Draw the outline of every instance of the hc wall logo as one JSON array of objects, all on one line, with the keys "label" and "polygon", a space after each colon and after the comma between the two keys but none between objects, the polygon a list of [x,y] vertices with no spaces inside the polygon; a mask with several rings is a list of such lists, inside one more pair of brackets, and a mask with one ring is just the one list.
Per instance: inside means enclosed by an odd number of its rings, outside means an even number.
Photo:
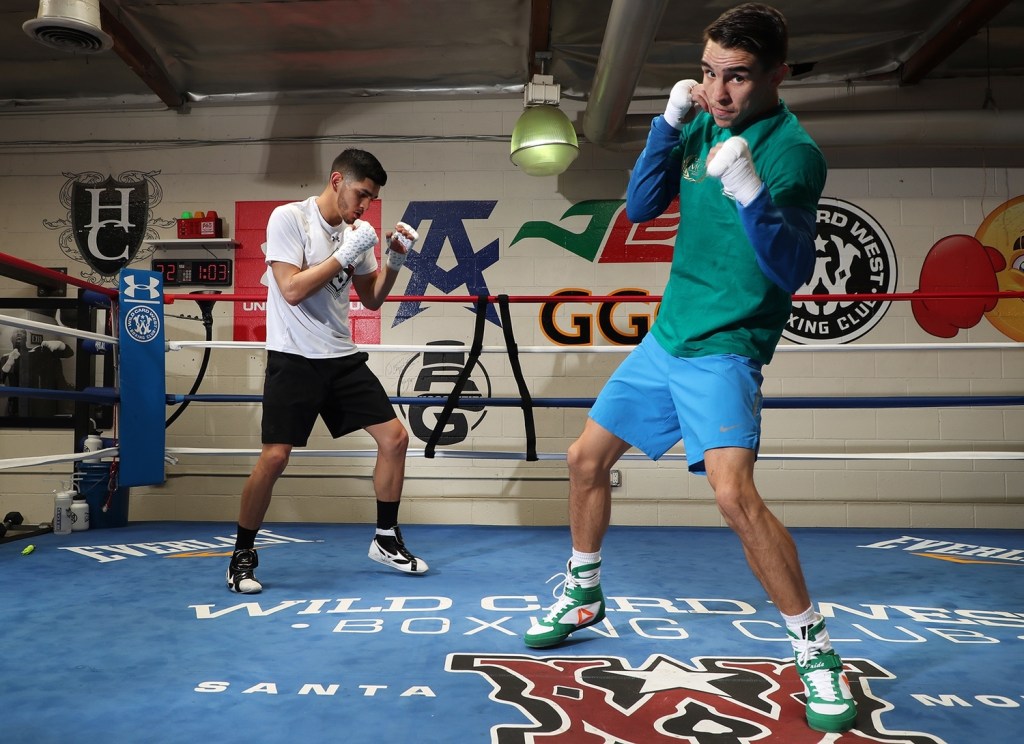
[{"label": "hc wall logo", "polygon": [[118,471],[119,487],[161,484],[164,479],[164,468],[166,395],[163,308],[164,299],[161,275],[157,272],[132,269],[122,271],[120,276],[118,309],[120,326],[119,387],[120,392],[119,421],[120,466]]},{"label": "hc wall logo", "polygon": [[162,199],[162,189],[153,176],[160,172],[127,171],[116,177],[95,172],[63,174],[69,177],[60,191],[59,201],[67,210],[67,219],[43,220],[45,228],[62,230],[58,240],[61,252],[71,260],[84,261],[93,273],[82,274],[91,281],[104,282],[134,261],[153,254],[153,246],[144,247],[144,239],[159,236],[155,228],[174,227],[174,221],[155,217],[151,211]]}]

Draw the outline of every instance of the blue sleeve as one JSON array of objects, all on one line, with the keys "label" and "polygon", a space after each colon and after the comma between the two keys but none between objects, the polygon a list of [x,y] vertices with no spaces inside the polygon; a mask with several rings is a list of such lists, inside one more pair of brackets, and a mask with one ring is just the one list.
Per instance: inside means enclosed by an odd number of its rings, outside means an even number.
[{"label": "blue sleeve", "polygon": [[761,269],[777,286],[790,293],[794,292],[810,279],[815,265],[816,255],[816,215],[800,207],[776,207],[767,188],[763,186],[757,197],[745,207],[737,203],[738,212],[747,235],[755,250],[756,259]]},{"label": "blue sleeve", "polygon": [[639,157],[630,175],[626,200],[626,213],[629,220],[635,224],[660,216],[679,192],[681,173],[681,160],[675,148],[679,145],[679,131],[671,127],[660,114],[653,121],[646,145]]}]

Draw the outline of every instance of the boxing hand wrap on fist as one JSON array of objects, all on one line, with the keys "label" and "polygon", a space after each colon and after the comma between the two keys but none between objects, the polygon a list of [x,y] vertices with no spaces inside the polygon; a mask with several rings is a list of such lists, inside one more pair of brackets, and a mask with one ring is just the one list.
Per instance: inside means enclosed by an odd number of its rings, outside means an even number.
[{"label": "boxing hand wrap on fist", "polygon": [[[387,267],[395,271],[400,270],[407,258],[409,252],[418,238],[418,233],[410,226],[403,222],[398,222],[395,231],[392,235],[389,247],[385,251]],[[392,248],[396,242],[402,247],[401,251]]]},{"label": "boxing hand wrap on fist", "polygon": [[63,342],[55,340],[45,340],[40,345],[41,347],[55,353],[63,352],[67,346]]},{"label": "boxing hand wrap on fist", "polygon": [[689,79],[678,81],[672,88],[664,114],[665,119],[669,125],[678,130],[693,104],[691,90],[698,84],[696,80]]},{"label": "boxing hand wrap on fist", "polygon": [[721,180],[725,193],[733,198],[743,206],[747,206],[759,193],[762,183],[755,170],[748,144],[742,137],[733,136],[720,146],[717,152],[707,165],[707,175]]},{"label": "boxing hand wrap on fist", "polygon": [[376,232],[370,223],[361,220],[358,226],[354,226],[345,231],[343,244],[334,253],[332,257],[340,264],[343,270],[350,271],[361,258],[377,244],[378,240]]}]

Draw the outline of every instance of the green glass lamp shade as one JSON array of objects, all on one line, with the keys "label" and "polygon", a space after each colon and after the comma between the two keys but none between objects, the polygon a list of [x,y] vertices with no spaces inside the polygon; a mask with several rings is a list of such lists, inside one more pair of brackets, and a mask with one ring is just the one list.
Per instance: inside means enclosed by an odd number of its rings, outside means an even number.
[{"label": "green glass lamp shade", "polygon": [[578,140],[572,124],[568,118],[558,107],[550,105],[539,105],[526,108],[514,127],[511,139],[511,161],[530,176],[548,176],[562,174],[579,155]]}]

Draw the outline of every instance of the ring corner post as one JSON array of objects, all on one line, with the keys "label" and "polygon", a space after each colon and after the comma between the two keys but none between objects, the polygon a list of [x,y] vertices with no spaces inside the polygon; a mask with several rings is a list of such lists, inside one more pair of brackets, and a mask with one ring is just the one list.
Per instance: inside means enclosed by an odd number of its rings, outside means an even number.
[{"label": "ring corner post", "polygon": [[121,271],[119,282],[119,335],[120,357],[119,371],[120,403],[118,419],[120,456],[119,481],[121,486],[157,485],[164,482],[166,388],[165,373],[164,294],[160,273],[146,270],[126,268]]}]

